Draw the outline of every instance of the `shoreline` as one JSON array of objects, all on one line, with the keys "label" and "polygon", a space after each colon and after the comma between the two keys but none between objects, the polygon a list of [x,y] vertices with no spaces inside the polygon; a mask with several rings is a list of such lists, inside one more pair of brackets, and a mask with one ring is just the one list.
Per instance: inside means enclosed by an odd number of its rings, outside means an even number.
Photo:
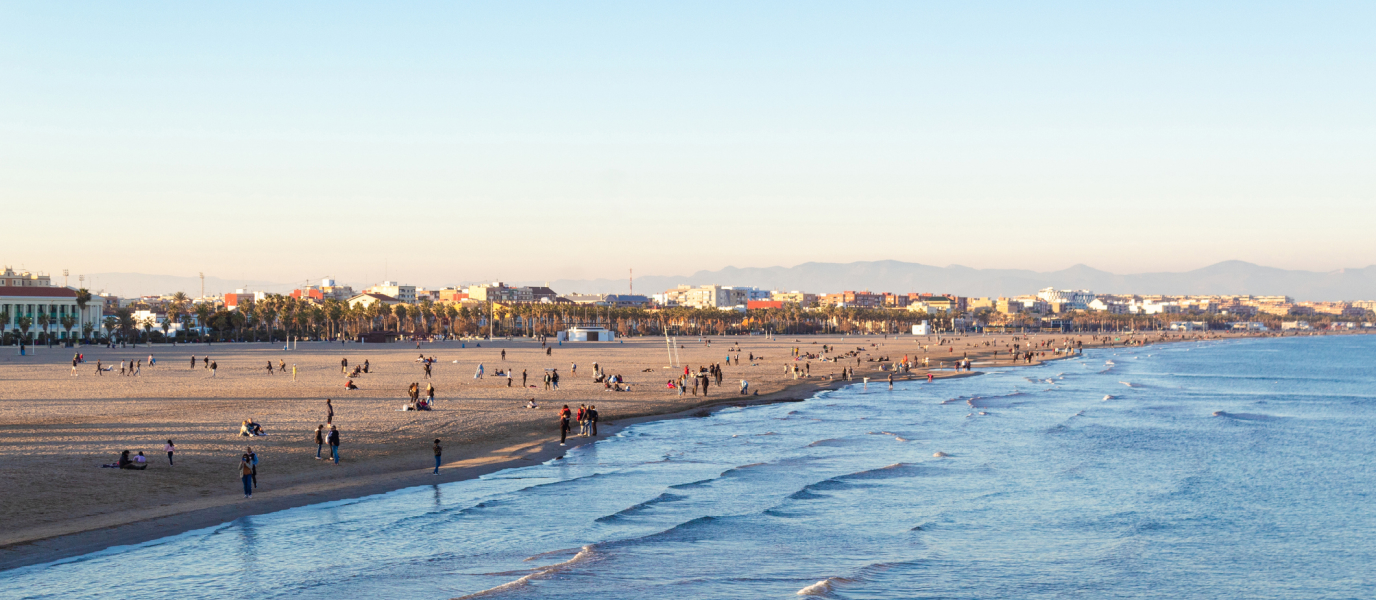
[{"label": "shoreline", "polygon": [[[439,476],[431,475],[430,466],[366,477],[359,481],[313,490],[286,488],[269,498],[201,508],[9,545],[0,548],[0,572],[61,561],[112,548],[138,545],[234,521],[243,517],[266,514],[299,507],[384,494],[408,488],[444,484],[473,479],[502,470],[538,464],[561,457],[570,449],[607,438],[632,425],[654,421],[702,417],[724,408],[804,401],[821,391],[861,382],[829,381],[804,381],[779,391],[757,396],[727,396],[668,413],[637,415],[603,423],[597,438],[570,437],[564,447],[546,433],[534,443],[493,444],[469,457],[442,465]],[[938,377],[964,377],[979,373]]]},{"label": "shoreline", "polygon": [[[862,379],[883,371],[856,373],[856,380],[800,380],[782,389],[757,396],[725,396],[667,412],[637,414],[603,422],[598,438],[571,437],[562,448],[548,431],[533,431],[523,439],[468,447],[464,458],[442,465],[439,476],[433,476],[429,466],[390,471],[324,484],[299,484],[277,490],[268,498],[226,504],[212,501],[207,506],[167,512],[142,519],[14,543],[0,547],[0,572],[55,562],[118,547],[133,546],[226,523],[245,517],[276,512],[298,507],[383,494],[408,488],[464,481],[506,469],[539,464],[563,456],[568,449],[609,437],[632,425],[654,421],[707,416],[722,408],[805,401],[822,391],[863,384]],[[964,378],[985,374],[985,370],[967,372],[931,371],[935,379]],[[1173,342],[1254,339],[1262,336],[1230,337],[1149,341],[1141,346]],[[997,365],[998,368],[1032,366],[1082,355],[1045,356],[1032,363]],[[895,381],[921,381],[926,376],[915,371],[895,377]],[[1106,350],[1121,346],[1095,346],[1084,350]]]}]

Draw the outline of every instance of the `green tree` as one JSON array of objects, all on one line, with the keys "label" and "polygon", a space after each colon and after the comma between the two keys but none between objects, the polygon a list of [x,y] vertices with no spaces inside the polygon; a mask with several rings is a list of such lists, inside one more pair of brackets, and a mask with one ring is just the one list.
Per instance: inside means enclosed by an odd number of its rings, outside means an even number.
[{"label": "green tree", "polygon": [[60,323],[62,327],[66,332],[67,336],[66,337],[70,340],[72,337],[71,330],[77,325],[78,321],[75,315],[65,314],[60,317]]}]

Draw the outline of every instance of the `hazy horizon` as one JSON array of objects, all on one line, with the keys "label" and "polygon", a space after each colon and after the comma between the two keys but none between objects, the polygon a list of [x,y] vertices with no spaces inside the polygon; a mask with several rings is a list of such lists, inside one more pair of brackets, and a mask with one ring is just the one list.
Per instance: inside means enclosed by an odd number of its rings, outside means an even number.
[{"label": "hazy horizon", "polygon": [[58,274],[133,272],[286,282],[330,276],[343,281],[533,281],[678,274],[736,266],[893,259],[928,264],[1055,271],[1081,262],[1112,273],[1180,272],[1234,259],[1280,268],[1324,272],[1376,263],[1376,243],[1366,228],[1376,215],[1376,110],[1376,5],[1007,3],[971,5],[778,3],[461,5],[425,2],[400,6],[324,3],[230,5],[8,5],[0,22],[0,192],[9,226],[0,242],[0,263]]}]

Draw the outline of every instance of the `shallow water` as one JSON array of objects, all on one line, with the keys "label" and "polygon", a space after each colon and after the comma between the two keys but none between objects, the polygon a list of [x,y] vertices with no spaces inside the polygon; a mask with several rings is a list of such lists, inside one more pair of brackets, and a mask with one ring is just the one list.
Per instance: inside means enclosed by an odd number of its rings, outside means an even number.
[{"label": "shallow water", "polygon": [[493,598],[783,598],[809,594],[837,598],[1106,598],[1125,597],[1376,598],[1376,508],[1372,507],[1376,337],[1343,337],[1186,344],[1088,353],[1081,358],[936,383],[868,384],[822,394],[805,402],[722,410],[709,417],[641,424],[543,465],[503,471],[479,479],[281,511],[136,546],[0,573],[0,598],[453,598],[473,594]]}]

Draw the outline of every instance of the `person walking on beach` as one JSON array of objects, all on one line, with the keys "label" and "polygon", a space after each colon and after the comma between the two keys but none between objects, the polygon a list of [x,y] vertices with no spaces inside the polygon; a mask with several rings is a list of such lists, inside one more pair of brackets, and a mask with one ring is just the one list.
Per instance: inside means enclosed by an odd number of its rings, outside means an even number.
[{"label": "person walking on beach", "polygon": [[434,441],[433,447],[435,467],[434,467],[433,475],[438,475],[441,462],[442,448],[440,439],[436,438]]},{"label": "person walking on beach", "polygon": [[292,382],[296,381],[297,373],[297,365],[294,363],[292,366]]},{"label": "person walking on beach", "polygon": [[196,363],[196,357],[192,354],[190,361],[190,369],[193,371]]},{"label": "person walking on beach", "polygon": [[272,375],[274,371],[274,369],[269,360],[266,365],[267,374]]},{"label": "person walking on beach", "polygon": [[347,374],[347,370],[348,364],[347,358],[341,358],[341,374]]},{"label": "person walking on beach", "polygon": [[559,413],[561,438],[560,445],[564,447],[570,428],[570,422],[571,412],[567,404],[565,404]]},{"label": "person walking on beach", "polygon": [[253,451],[251,447],[246,447],[246,451],[245,456],[248,457],[251,468],[251,478],[253,487],[256,488],[258,484],[256,477],[257,474],[256,469],[258,462],[258,457]]},{"label": "person walking on beach", "polygon": [[502,350],[501,351],[501,360],[504,361],[506,360],[506,350],[504,349]]},{"label": "person walking on beach", "polygon": [[477,367],[474,377],[474,379],[482,379],[484,374],[484,366],[480,363]]},{"label": "person walking on beach", "polygon": [[279,359],[279,363],[278,372],[286,373],[286,367],[284,359]]},{"label": "person walking on beach", "polygon": [[245,498],[251,498],[252,490],[252,468],[249,462],[249,456],[246,454],[242,456],[238,471],[240,475],[243,486]]},{"label": "person walking on beach", "polygon": [[426,362],[423,366],[424,372],[424,378],[429,380],[432,376],[432,368],[430,363]]},{"label": "person walking on beach", "polygon": [[174,458],[175,446],[172,439],[168,439],[165,447],[165,451],[166,451],[170,466],[174,466]]},{"label": "person walking on beach", "polygon": [[102,363],[99,359],[97,362],[96,368],[97,374],[103,376],[103,370]]},{"label": "person walking on beach", "polygon": [[508,369],[505,371],[506,381],[506,387],[512,387],[513,379],[512,369]]},{"label": "person walking on beach", "polygon": [[597,437],[597,425],[599,416],[597,411],[595,405],[589,406],[588,417],[592,437]]},{"label": "person walking on beach", "polygon": [[315,457],[316,460],[320,460],[323,447],[325,442],[324,425],[318,425],[315,431],[315,442],[317,445],[317,453]]},{"label": "person walking on beach", "polygon": [[339,454],[340,436],[336,426],[331,425],[327,440],[331,448],[333,462],[337,465],[339,461]]},{"label": "person walking on beach", "polygon": [[332,424],[332,419],[334,415],[334,410],[332,404],[331,399],[327,398],[325,402],[327,414],[326,424]]},{"label": "person walking on beach", "polygon": [[522,375],[522,386],[524,390],[527,386],[527,370],[523,368]]},{"label": "person walking on beach", "polygon": [[212,372],[212,378],[216,377],[218,366],[217,362],[212,361],[209,366],[209,367]]},{"label": "person walking on beach", "polygon": [[559,383],[559,375],[557,369],[554,369],[551,374],[551,383],[553,390],[557,391]]}]

